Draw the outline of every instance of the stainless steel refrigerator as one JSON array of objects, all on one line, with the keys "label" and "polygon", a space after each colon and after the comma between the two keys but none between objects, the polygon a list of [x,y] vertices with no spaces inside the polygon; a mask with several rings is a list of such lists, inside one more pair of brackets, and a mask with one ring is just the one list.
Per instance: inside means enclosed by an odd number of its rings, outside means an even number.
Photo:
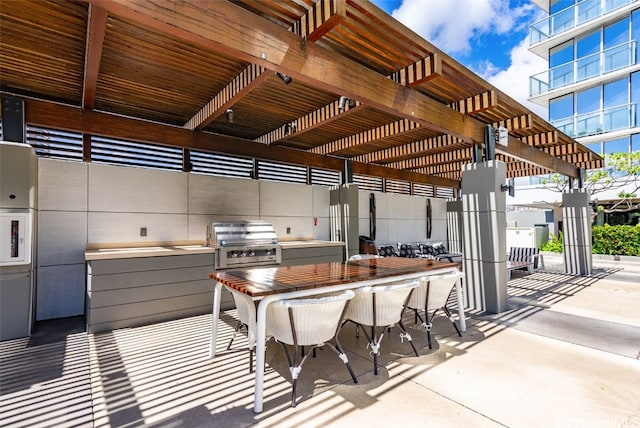
[{"label": "stainless steel refrigerator", "polygon": [[7,340],[30,335],[34,318],[34,292],[36,280],[35,246],[37,213],[37,158],[32,147],[28,144],[0,141],[0,340]]}]

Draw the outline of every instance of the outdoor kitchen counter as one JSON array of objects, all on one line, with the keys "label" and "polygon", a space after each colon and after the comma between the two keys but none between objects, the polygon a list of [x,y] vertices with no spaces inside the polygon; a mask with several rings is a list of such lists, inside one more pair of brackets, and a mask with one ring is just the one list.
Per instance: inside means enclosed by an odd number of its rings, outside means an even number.
[{"label": "outdoor kitchen counter", "polygon": [[[214,248],[201,245],[169,245],[165,246],[135,247],[100,248],[94,249],[87,249],[85,252],[85,261],[131,258],[171,256],[180,255],[211,254],[215,252]],[[327,241],[317,240],[296,240],[292,241],[280,241],[283,250],[294,249],[332,247],[344,248],[344,242]]]},{"label": "outdoor kitchen counter", "polygon": [[[196,245],[172,245],[149,247],[91,248],[84,251],[87,268],[87,284],[86,307],[87,331],[93,333],[163,321],[210,312],[213,301],[213,291],[208,276],[214,268],[214,248]],[[232,307],[231,295],[223,297],[222,307]]]},{"label": "outdoor kitchen counter", "polygon": [[88,249],[85,252],[85,260],[87,261],[148,257],[153,257],[202,254],[213,254],[215,250],[210,247],[206,247],[202,245],[170,245],[166,246],[140,247],[122,247],[118,248]]}]

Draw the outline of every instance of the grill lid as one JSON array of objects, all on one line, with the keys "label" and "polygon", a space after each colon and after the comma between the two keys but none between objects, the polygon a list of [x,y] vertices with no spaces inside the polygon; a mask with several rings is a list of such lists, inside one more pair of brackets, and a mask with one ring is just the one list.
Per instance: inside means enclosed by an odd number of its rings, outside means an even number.
[{"label": "grill lid", "polygon": [[212,247],[216,248],[232,246],[244,247],[249,246],[277,244],[278,240],[274,227],[270,223],[262,221],[247,221],[217,222],[213,221],[208,224],[208,229],[206,245]]}]

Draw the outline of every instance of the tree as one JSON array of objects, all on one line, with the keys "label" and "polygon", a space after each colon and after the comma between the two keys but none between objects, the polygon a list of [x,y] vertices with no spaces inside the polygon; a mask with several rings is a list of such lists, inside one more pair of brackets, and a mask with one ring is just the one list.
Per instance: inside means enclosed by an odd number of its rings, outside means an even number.
[{"label": "tree", "polygon": [[[583,186],[590,195],[590,199],[594,201],[594,196],[606,190],[624,189],[617,194],[619,200],[607,208],[599,207],[598,209],[607,212],[625,212],[640,209],[640,203],[637,195],[640,190],[640,150],[633,153],[613,153],[605,156],[605,168],[587,171]],[[548,180],[543,180],[543,184],[547,184],[561,192],[567,191],[568,185],[568,179],[558,174],[552,174]]]}]

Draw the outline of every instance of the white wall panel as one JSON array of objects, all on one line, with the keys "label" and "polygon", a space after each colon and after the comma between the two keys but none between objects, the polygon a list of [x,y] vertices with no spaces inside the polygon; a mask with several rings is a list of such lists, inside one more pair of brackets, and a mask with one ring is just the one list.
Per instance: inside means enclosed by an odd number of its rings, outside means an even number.
[{"label": "white wall panel", "polygon": [[278,216],[313,217],[313,192],[311,186],[287,183],[271,182],[260,182],[260,215],[262,219],[269,216]]},{"label": "white wall panel", "polygon": [[411,219],[415,218],[415,199],[411,196],[395,194],[387,194],[388,198],[388,218],[395,219]]},{"label": "white wall panel", "polygon": [[[261,219],[272,224],[278,237],[279,240],[305,239],[309,239],[313,238],[314,234],[312,218],[310,217],[296,217],[290,216],[286,217],[268,216],[262,216]],[[287,228],[290,228],[290,233],[287,233]]]},{"label": "white wall panel", "polygon": [[38,266],[43,266],[65,264],[84,263],[84,253],[87,241],[87,212],[40,211],[38,221],[39,223],[37,236],[38,242],[37,246],[38,252]]},{"label": "white wall panel", "polygon": [[125,167],[96,164],[89,164],[89,211],[132,213],[172,213],[182,214],[187,213],[188,183],[188,174],[180,172],[155,170],[144,168]]},{"label": "white wall panel", "polygon": [[87,164],[79,162],[75,162],[42,158],[38,158],[38,209],[43,210],[87,211]]},{"label": "white wall panel", "polygon": [[[130,242],[139,243],[161,241],[165,242],[186,240],[188,235],[188,215],[172,214],[116,213],[90,212],[88,216],[88,240],[89,244],[112,243],[125,243]],[[147,237],[140,237],[140,227],[147,227]]]},{"label": "white wall panel", "polygon": [[246,219],[257,219],[260,213],[259,198],[260,186],[258,180],[205,176],[207,175],[189,174],[189,214],[196,214],[226,215],[241,216]]}]

